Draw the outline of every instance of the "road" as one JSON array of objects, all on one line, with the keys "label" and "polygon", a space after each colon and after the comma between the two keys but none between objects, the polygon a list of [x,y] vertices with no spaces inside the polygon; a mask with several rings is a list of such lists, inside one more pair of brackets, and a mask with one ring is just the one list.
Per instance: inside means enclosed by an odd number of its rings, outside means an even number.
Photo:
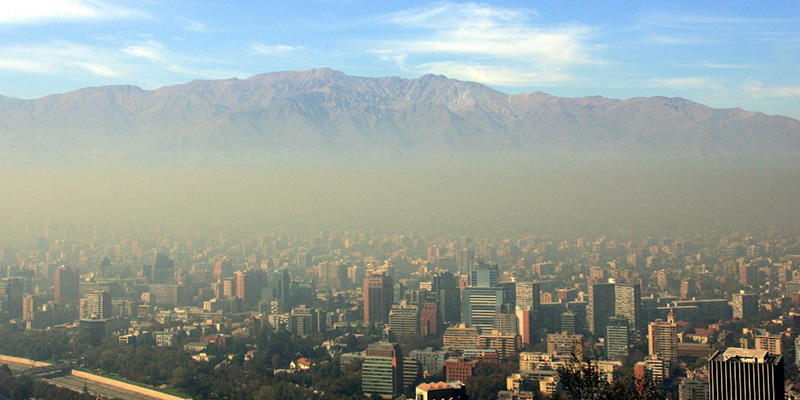
[{"label": "road", "polygon": [[[86,383],[87,390],[92,394],[99,394],[108,398],[124,400],[157,400],[152,397],[128,392],[109,386],[92,382],[86,382],[85,380],[71,376],[64,376],[53,378],[42,378],[52,384],[77,391],[82,392]],[[29,366],[7,362],[12,372],[17,373],[30,368]]]}]

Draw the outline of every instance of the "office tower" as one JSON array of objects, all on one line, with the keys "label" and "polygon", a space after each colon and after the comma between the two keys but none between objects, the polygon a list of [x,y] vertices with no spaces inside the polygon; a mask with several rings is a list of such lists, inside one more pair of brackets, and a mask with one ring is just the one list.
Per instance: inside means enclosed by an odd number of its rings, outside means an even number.
[{"label": "office tower", "polygon": [[770,355],[779,355],[783,354],[782,338],[782,334],[771,334],[764,329],[757,329],[755,336],[755,350],[767,350]]},{"label": "office tower", "polygon": [[680,297],[684,300],[693,298],[697,296],[697,289],[696,280],[693,278],[688,278],[688,277],[681,280]]},{"label": "office tower", "polygon": [[765,350],[751,350],[736,348],[729,348],[724,351],[716,351],[708,361],[709,383],[709,400],[784,400],[784,367],[781,355],[771,355]]},{"label": "office tower", "polygon": [[86,295],[86,297],[80,300],[80,319],[107,319],[111,318],[111,297],[108,292],[100,291],[94,291]]},{"label": "office tower", "polygon": [[733,317],[736,318],[747,321],[752,320],[758,316],[758,298],[756,294],[748,294],[741,290],[740,293],[733,293],[732,299]]},{"label": "office tower", "polygon": [[237,282],[236,278],[226,278],[222,281],[223,289],[223,298],[227,299],[236,297],[237,292],[236,283]]},{"label": "office tower", "polygon": [[448,327],[445,331],[443,338],[443,348],[451,350],[458,350],[463,351],[469,349],[474,349],[478,348],[480,331],[478,327],[468,327],[463,324],[460,325]]},{"label": "office tower", "polygon": [[521,338],[522,344],[527,345],[531,344],[533,340],[534,332],[534,325],[533,323],[534,311],[529,311],[517,309],[515,311],[516,319],[518,324],[517,331]]},{"label": "office tower", "polygon": [[94,346],[100,345],[106,336],[107,320],[105,319],[81,319],[79,322],[79,332],[87,338],[89,343]]},{"label": "office tower", "polygon": [[422,373],[423,377],[427,377],[433,375],[439,375],[443,373],[444,369],[444,363],[448,353],[446,350],[435,350],[431,347],[426,347],[428,348],[414,350],[410,352],[410,356],[415,359]]},{"label": "office tower", "polygon": [[272,275],[270,283],[274,293],[275,298],[278,302],[280,311],[284,312],[292,307],[291,300],[291,279],[288,270],[284,269],[276,272]]},{"label": "office tower", "polygon": [[596,337],[601,337],[605,335],[606,331],[607,322],[610,317],[614,316],[616,312],[615,297],[615,285],[612,283],[595,283],[589,285],[589,294],[586,317],[589,331]]},{"label": "office tower", "polygon": [[709,395],[709,384],[707,376],[698,376],[693,374],[685,378],[680,381],[678,392],[679,400],[707,400]]},{"label": "office tower", "polygon": [[440,317],[445,324],[451,324],[461,322],[461,291],[456,278],[451,272],[445,271],[433,276],[432,285],[433,289],[438,295],[437,299]]},{"label": "office tower", "polygon": [[470,274],[470,286],[477,287],[492,287],[497,286],[499,277],[499,270],[497,265],[488,265],[481,262],[478,267],[472,270]]},{"label": "office tower", "polygon": [[502,312],[495,315],[493,329],[503,334],[509,334],[514,335],[518,334],[518,322],[517,317],[515,313],[508,313]]},{"label": "office tower", "polygon": [[539,282],[516,282],[516,308],[520,310],[530,311],[534,311],[538,310],[540,302],[540,286]]},{"label": "office tower", "polygon": [[571,311],[567,311],[562,313],[560,319],[560,325],[561,331],[570,334],[576,334],[576,314]]},{"label": "office tower", "polygon": [[151,279],[154,284],[165,284],[172,282],[174,274],[174,261],[169,258],[165,255],[159,252],[156,252],[156,258],[151,270]]},{"label": "office tower", "polygon": [[261,298],[262,276],[260,271],[252,270],[245,271],[236,271],[234,277],[236,284],[236,297],[242,299],[242,304],[245,309],[254,309],[257,305]]},{"label": "office tower", "polygon": [[744,263],[740,266],[739,277],[740,283],[744,286],[756,287],[758,283],[757,281],[758,271],[756,265],[749,263]]},{"label": "office tower", "polygon": [[403,389],[403,357],[401,353],[400,347],[396,344],[384,342],[370,344],[366,351],[365,358],[362,364],[362,390],[364,394],[369,395],[376,394],[387,397],[392,397],[396,394],[402,393]]},{"label": "office tower", "polygon": [[420,312],[420,334],[427,336],[436,336],[441,330],[441,320],[437,304],[436,302],[427,302],[424,303]]},{"label": "office tower", "polygon": [[61,306],[70,305],[77,306],[79,301],[79,276],[76,270],[67,266],[63,265],[55,271],[55,303]]},{"label": "office tower", "polygon": [[403,300],[399,304],[391,306],[388,317],[388,325],[390,331],[399,337],[406,336],[413,336],[419,334],[419,310],[417,306],[408,303],[407,301]]},{"label": "office tower", "polygon": [[625,317],[627,319],[630,329],[638,329],[642,322],[641,313],[641,294],[639,285],[621,284],[617,284],[614,289],[615,291],[615,312],[617,316]]},{"label": "office tower", "polygon": [[657,354],[665,360],[671,363],[676,363],[678,359],[678,350],[677,325],[670,321],[657,320],[649,324],[648,330],[649,348],[649,354]]},{"label": "office tower", "polygon": [[461,249],[456,253],[456,257],[457,269],[460,274],[465,274],[469,273],[473,270],[475,261],[475,254],[474,250],[468,249]]},{"label": "office tower", "polygon": [[7,312],[9,318],[18,318],[23,316],[23,302],[24,284],[22,279],[17,277],[13,277],[11,278],[4,278],[0,279],[0,312]]},{"label": "office tower", "polygon": [[668,273],[666,269],[663,269],[656,272],[657,286],[658,284],[659,289],[663,291],[667,291],[669,288],[669,277]]},{"label": "office tower", "polygon": [[626,317],[610,317],[606,329],[605,346],[606,360],[625,359],[629,356],[629,324]]},{"label": "office tower", "polygon": [[304,305],[292,309],[289,318],[289,331],[295,335],[305,337],[319,332],[319,322],[317,310],[313,308],[309,308]]},{"label": "office tower", "polygon": [[394,299],[393,282],[392,278],[383,274],[373,274],[364,279],[363,291],[364,305],[364,324],[383,324],[387,323],[390,310]]},{"label": "office tower", "polygon": [[22,313],[22,317],[24,321],[29,321],[33,318],[33,314],[36,310],[35,309],[35,301],[33,295],[27,294],[23,297],[22,308],[23,306]]},{"label": "office tower", "polygon": [[463,293],[462,305],[463,311],[463,321],[468,326],[472,326],[479,327],[484,330],[491,331],[494,325],[494,318],[496,314],[500,313],[505,302],[505,296],[506,292],[503,287],[497,286],[492,287],[468,287],[464,288]]}]

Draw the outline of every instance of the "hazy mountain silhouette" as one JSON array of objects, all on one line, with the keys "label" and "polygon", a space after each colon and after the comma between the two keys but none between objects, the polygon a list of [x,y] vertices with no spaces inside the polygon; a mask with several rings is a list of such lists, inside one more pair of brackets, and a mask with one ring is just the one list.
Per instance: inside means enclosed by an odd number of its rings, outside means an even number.
[{"label": "hazy mountain silhouette", "polygon": [[307,71],[260,74],[246,79],[204,80],[147,91],[134,86],[93,87],[33,100],[20,100],[0,96],[0,149],[7,158],[32,159],[50,157],[63,157],[80,160],[179,157],[231,156],[243,152],[254,154],[305,152],[354,155],[371,153],[414,154],[433,152],[511,151],[525,153],[566,152],[610,152],[642,155],[664,153],[695,157],[725,158],[747,155],[790,158],[800,155],[800,120],[737,109],[715,109],[681,98],[650,97],[618,100],[599,97],[561,98],[541,93],[507,95],[480,84],[427,74],[417,79],[353,77],[327,68]]}]

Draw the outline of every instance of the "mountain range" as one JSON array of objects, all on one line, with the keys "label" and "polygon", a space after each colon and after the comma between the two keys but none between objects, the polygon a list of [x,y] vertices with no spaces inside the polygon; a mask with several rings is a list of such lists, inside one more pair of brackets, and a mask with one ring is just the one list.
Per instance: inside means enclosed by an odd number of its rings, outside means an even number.
[{"label": "mountain range", "polygon": [[149,91],[133,86],[92,87],[31,100],[0,97],[0,151],[6,158],[33,159],[59,157],[83,160],[178,157],[234,156],[238,154],[325,153],[353,156],[370,153],[421,154],[440,152],[510,152],[530,153],[569,152],[616,153],[645,155],[666,153],[696,157],[735,157],[749,155],[792,158],[800,155],[800,120],[737,109],[715,109],[682,98],[644,97],[619,100],[600,97],[562,98],[539,92],[508,95],[478,83],[427,75],[414,79],[356,77],[326,68],[317,70],[265,73],[245,79],[199,80]]}]

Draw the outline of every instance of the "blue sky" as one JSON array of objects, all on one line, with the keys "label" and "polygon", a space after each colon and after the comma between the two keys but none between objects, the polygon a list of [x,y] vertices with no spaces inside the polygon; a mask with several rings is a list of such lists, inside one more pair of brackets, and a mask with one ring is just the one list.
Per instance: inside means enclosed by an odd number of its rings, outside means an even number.
[{"label": "blue sky", "polygon": [[427,73],[480,82],[507,93],[541,91],[560,96],[576,97],[596,95],[617,98],[661,95],[683,97],[715,107],[735,107],[800,118],[800,1],[612,1],[560,2],[501,1],[491,3],[345,0],[229,1],[0,0],[0,95],[29,99],[89,86],[130,84],[149,89],[201,79],[244,78],[263,72],[330,67],[352,75],[417,77]]}]

